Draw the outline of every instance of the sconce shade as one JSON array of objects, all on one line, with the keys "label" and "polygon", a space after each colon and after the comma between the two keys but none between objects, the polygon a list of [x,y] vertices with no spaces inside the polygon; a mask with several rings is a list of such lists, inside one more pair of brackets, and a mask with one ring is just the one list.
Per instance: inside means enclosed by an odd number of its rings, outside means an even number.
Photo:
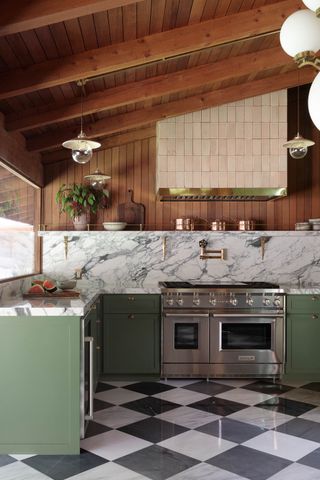
[{"label": "sconce shade", "polygon": [[62,145],[64,147],[72,150],[72,157],[75,162],[80,164],[84,164],[90,161],[93,153],[92,150],[100,147],[102,145],[98,142],[92,141],[86,138],[86,135],[82,132],[77,136],[79,137],[63,142]]},{"label": "sconce shade", "polygon": [[319,109],[320,101],[320,73],[318,73],[313,82],[311,85],[308,98],[308,107],[310,116],[312,120],[312,121],[318,130],[320,130],[320,107]]},{"label": "sconce shade", "polygon": [[320,1],[318,0],[302,0],[306,7],[315,12],[320,8]]},{"label": "sconce shade", "polygon": [[316,53],[320,48],[320,20],[311,10],[301,10],[294,13],[287,18],[283,24],[280,31],[280,42],[283,49],[289,56],[294,57],[303,52],[312,52]]}]

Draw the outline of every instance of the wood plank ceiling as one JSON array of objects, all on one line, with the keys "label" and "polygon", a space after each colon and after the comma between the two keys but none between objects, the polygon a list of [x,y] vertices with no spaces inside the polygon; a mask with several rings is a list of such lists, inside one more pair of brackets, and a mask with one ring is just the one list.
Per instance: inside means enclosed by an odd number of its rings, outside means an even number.
[{"label": "wood plank ceiling", "polygon": [[299,0],[57,0],[12,0],[0,22],[0,111],[5,115],[5,127],[11,131],[21,131],[27,140],[27,148],[44,153],[61,148],[61,142],[79,133],[81,88],[77,86],[76,80],[86,79],[84,105],[84,129],[89,137],[101,139],[119,132],[146,126],[160,118],[244,98],[251,91],[251,96],[310,82],[316,76],[311,67],[299,72],[291,59],[283,53],[279,45],[279,28],[287,16],[304,5]]}]

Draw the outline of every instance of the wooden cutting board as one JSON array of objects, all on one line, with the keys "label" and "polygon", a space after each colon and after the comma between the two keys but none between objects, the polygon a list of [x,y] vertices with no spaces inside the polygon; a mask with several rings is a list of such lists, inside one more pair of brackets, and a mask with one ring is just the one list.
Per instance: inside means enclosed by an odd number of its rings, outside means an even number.
[{"label": "wooden cutting board", "polygon": [[133,190],[128,190],[127,195],[127,202],[118,205],[118,220],[122,222],[126,222],[128,225],[127,229],[139,229],[140,225],[144,226],[145,216],[145,207],[143,204],[134,202],[133,199]]}]

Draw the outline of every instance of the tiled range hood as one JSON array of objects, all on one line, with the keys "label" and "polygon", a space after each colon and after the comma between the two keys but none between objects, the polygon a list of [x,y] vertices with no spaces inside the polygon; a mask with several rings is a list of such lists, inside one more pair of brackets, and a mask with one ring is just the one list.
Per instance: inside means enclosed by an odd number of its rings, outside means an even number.
[{"label": "tiled range hood", "polygon": [[287,196],[287,152],[283,145],[287,138],[287,90],[272,93],[160,121],[157,126],[157,186],[158,198],[162,201],[221,201],[268,200]]}]

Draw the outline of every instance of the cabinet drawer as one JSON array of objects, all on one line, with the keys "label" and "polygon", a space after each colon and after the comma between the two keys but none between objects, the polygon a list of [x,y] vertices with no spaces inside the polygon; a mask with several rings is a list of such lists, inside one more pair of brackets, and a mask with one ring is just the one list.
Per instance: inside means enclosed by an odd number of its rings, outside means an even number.
[{"label": "cabinet drawer", "polygon": [[287,309],[288,313],[320,313],[320,295],[287,295]]},{"label": "cabinet drawer", "polygon": [[116,295],[104,295],[104,313],[160,313],[160,295],[148,294],[118,294]]}]

